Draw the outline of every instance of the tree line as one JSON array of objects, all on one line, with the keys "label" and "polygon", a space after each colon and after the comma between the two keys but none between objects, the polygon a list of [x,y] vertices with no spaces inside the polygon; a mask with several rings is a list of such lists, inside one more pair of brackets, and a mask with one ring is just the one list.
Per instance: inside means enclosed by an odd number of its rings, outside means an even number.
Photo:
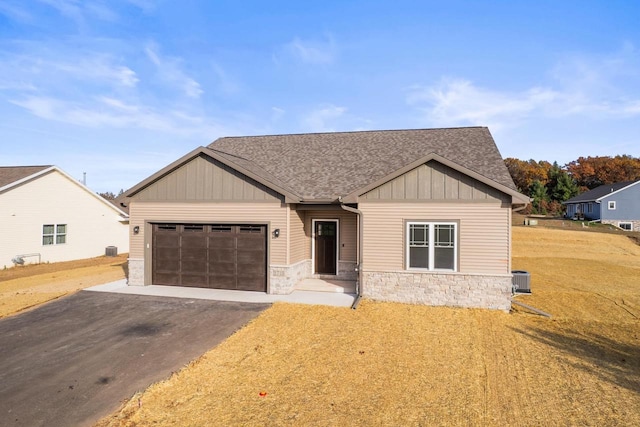
[{"label": "tree line", "polygon": [[558,215],[564,214],[564,208],[561,203],[581,193],[595,188],[601,185],[627,181],[635,181],[640,179],[640,159],[627,155],[611,156],[581,157],[562,166],[555,162],[530,160],[526,161],[513,158],[506,158],[505,163],[519,191],[533,199],[531,204],[526,207],[523,213]]}]

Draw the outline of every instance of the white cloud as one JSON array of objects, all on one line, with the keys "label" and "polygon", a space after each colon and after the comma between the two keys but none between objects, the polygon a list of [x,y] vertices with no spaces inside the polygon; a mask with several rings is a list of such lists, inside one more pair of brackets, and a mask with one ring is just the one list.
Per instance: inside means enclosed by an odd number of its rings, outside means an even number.
[{"label": "white cloud", "polygon": [[12,19],[20,22],[29,23],[33,22],[34,19],[32,15],[20,5],[16,4],[12,4],[8,1],[0,2],[0,13]]},{"label": "white cloud", "polygon": [[517,126],[526,120],[555,119],[565,119],[569,117],[583,117],[587,119],[612,119],[633,117],[640,114],[640,54],[627,42],[619,52],[604,56],[585,56],[573,55],[556,64],[549,72],[551,79],[543,86],[532,86],[519,91],[508,91],[495,87],[491,88],[479,86],[467,79],[455,78],[444,78],[432,85],[416,85],[408,88],[406,100],[408,104],[417,108],[429,126],[439,126],[484,125],[497,130]]},{"label": "white cloud", "polygon": [[183,111],[171,111],[161,112],[143,105],[135,104],[111,97],[101,97],[84,102],[72,102],[50,97],[38,96],[29,96],[21,99],[15,99],[10,102],[27,110],[32,114],[43,119],[71,124],[77,126],[93,128],[135,128],[173,134],[198,136],[209,139],[214,135],[229,134],[229,130],[219,125],[213,120]]},{"label": "white cloud", "polygon": [[301,123],[305,131],[318,132],[330,132],[335,130],[330,124],[329,122],[334,121],[334,122],[342,116],[348,110],[344,107],[341,107],[330,104],[326,104],[311,112],[302,118]]},{"label": "white cloud", "polygon": [[304,63],[313,64],[329,64],[334,62],[337,52],[337,48],[332,36],[328,36],[326,40],[322,41],[317,41],[303,40],[297,37],[291,42],[286,45],[287,49],[296,57]]},{"label": "white cloud", "polygon": [[187,96],[193,98],[199,98],[203,91],[200,84],[194,79],[187,75],[181,68],[181,60],[178,58],[170,57],[162,58],[157,51],[158,47],[154,44],[150,44],[145,50],[147,56],[157,68],[159,75],[163,80],[176,86]]}]

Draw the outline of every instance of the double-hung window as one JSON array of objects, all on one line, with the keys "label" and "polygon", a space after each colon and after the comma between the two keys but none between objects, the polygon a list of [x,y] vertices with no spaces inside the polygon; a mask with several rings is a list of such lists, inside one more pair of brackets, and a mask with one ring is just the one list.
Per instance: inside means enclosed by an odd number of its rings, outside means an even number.
[{"label": "double-hung window", "polygon": [[407,246],[406,269],[419,269],[433,271],[456,271],[457,267],[457,223],[443,222],[420,222],[416,221],[407,223],[406,241]]},{"label": "double-hung window", "polygon": [[42,245],[66,244],[67,225],[65,224],[43,224],[42,241]]}]

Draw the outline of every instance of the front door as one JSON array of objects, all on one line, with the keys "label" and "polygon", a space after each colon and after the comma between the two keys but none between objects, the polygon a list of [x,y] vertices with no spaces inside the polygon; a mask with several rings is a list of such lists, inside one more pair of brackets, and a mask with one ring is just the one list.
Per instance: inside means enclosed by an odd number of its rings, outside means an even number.
[{"label": "front door", "polygon": [[337,274],[337,235],[338,233],[336,221],[318,221],[314,221],[315,249],[315,274],[329,274],[333,275]]}]

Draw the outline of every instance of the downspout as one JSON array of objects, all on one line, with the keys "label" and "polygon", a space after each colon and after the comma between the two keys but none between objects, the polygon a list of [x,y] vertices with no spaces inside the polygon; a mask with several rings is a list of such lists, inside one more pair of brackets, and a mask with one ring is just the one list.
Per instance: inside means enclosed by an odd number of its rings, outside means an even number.
[{"label": "downspout", "polygon": [[351,307],[352,309],[356,309],[362,296],[362,288],[363,278],[362,273],[363,251],[363,214],[360,210],[345,205],[342,201],[342,197],[339,197],[338,200],[342,209],[355,214],[358,215],[358,262],[356,268],[358,275],[358,280],[356,290],[356,297]]}]

